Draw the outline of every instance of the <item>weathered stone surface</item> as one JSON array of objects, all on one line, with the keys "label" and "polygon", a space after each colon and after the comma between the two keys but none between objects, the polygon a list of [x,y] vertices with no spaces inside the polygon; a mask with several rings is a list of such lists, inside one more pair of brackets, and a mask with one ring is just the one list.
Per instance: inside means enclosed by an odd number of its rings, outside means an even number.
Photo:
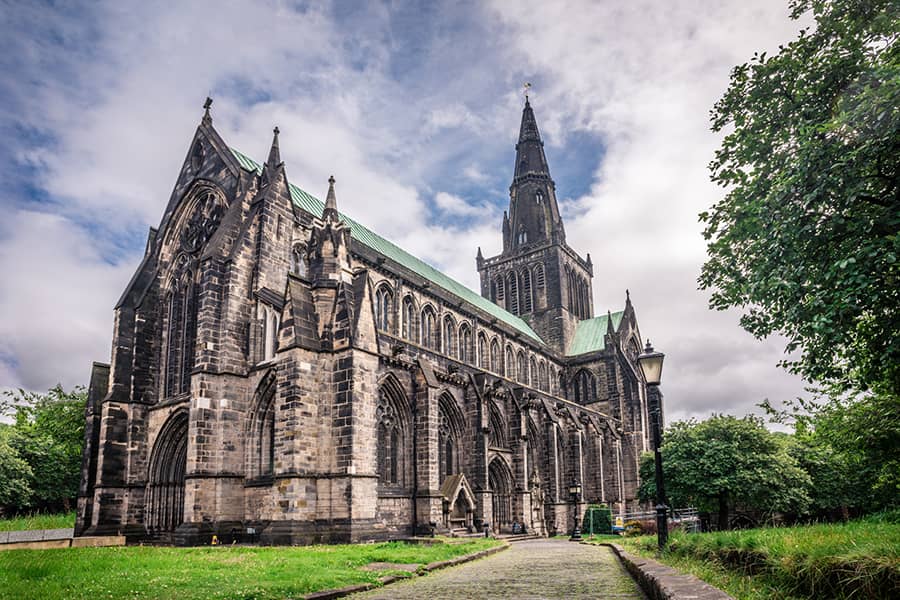
[{"label": "weathered stone surface", "polygon": [[629,572],[635,577],[649,598],[653,600],[734,600],[732,596],[704,582],[693,575],[683,574],[672,568],[653,560],[632,555],[616,544],[610,544],[610,546],[620,558]]},{"label": "weathered stone surface", "polygon": [[[637,505],[638,457],[648,447],[646,393],[634,360],[640,337],[634,310],[627,301],[619,327],[608,331],[603,349],[572,357],[565,353],[579,319],[592,316],[591,283],[593,266],[567,246],[536,124],[530,106],[522,119],[528,139],[521,139],[502,256],[478,261],[484,294],[492,298],[491,280],[527,269],[531,294],[515,308],[508,293],[496,302],[517,312],[543,337],[541,341],[462,296],[449,285],[415,271],[382,246],[366,244],[334,210],[313,214],[291,189],[275,136],[269,162],[258,172],[227,147],[207,117],[198,128],[158,230],[151,230],[144,259],[115,308],[111,363],[94,365],[89,393],[85,449],[75,535],[126,535],[130,541],[147,538],[181,544],[209,544],[212,538],[278,544],[390,539],[452,529],[508,531],[515,522],[540,535],[568,530],[574,510],[566,489],[573,478],[583,485],[583,502],[607,502],[618,512]],[[450,476],[463,477],[450,495],[441,490]],[[339,204],[332,181],[328,204]],[[528,233],[518,239],[509,226]]]}]

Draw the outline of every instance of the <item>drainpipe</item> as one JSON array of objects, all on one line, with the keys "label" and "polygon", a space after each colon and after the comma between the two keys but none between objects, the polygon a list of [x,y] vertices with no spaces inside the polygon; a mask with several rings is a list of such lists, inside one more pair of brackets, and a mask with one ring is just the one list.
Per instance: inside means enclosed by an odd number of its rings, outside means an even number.
[{"label": "drainpipe", "polygon": [[417,416],[418,408],[417,395],[418,387],[415,373],[412,378],[412,394],[413,398],[412,407],[412,458],[413,472],[412,505],[413,536],[417,535],[418,515],[417,505],[418,485],[417,446]]}]

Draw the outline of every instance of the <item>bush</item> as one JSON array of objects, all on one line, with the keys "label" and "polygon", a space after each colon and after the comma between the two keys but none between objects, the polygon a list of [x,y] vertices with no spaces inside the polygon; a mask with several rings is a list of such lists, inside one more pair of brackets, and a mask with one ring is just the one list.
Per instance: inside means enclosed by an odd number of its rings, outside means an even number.
[{"label": "bush", "polygon": [[589,534],[612,534],[612,517],[610,509],[604,505],[600,505],[590,504],[585,513],[582,528],[582,533]]}]

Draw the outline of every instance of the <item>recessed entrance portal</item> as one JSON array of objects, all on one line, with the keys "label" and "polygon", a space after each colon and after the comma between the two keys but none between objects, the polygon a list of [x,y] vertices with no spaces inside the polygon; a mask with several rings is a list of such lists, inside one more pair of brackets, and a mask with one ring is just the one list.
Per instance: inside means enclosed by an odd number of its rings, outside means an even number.
[{"label": "recessed entrance portal", "polygon": [[169,418],[162,428],[155,444],[151,455],[147,491],[145,525],[150,534],[160,534],[173,531],[184,519],[184,497],[187,450],[188,414],[187,410],[179,410]]},{"label": "recessed entrance portal", "polygon": [[501,459],[497,458],[490,463],[489,470],[489,485],[492,492],[492,498],[493,528],[495,532],[503,532],[511,530],[513,519],[513,484],[512,475],[508,467]]}]

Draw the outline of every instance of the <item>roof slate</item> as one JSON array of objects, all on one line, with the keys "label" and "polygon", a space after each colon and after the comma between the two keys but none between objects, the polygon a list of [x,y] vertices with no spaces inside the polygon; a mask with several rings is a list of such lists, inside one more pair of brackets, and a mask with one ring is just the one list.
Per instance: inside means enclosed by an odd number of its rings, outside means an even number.
[{"label": "roof slate", "polygon": [[[351,236],[359,242],[403,266],[452,294],[484,311],[536,341],[543,343],[541,339],[525,321],[507,311],[414,256],[345,215],[341,212],[341,218],[349,224],[351,229]],[[323,202],[290,183],[290,191],[293,202],[302,209],[320,218],[325,207]],[[243,168],[261,173],[262,167],[244,154],[232,148],[232,152]]]},{"label": "roof slate", "polygon": [[[605,335],[607,331],[607,315],[597,317],[581,321],[577,323],[575,334],[570,343],[566,353],[568,357],[605,349]],[[613,329],[618,332],[625,311],[619,311],[611,314]]]}]

